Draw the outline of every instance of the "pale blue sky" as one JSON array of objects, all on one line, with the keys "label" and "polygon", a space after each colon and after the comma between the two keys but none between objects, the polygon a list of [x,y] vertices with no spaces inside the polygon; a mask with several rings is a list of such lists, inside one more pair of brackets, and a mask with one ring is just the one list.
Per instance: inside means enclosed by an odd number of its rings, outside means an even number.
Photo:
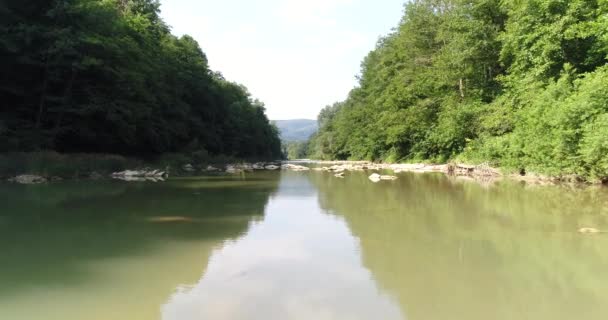
[{"label": "pale blue sky", "polygon": [[176,35],[189,34],[197,40],[208,57],[212,68],[223,73],[227,79],[241,83],[248,87],[253,96],[263,101],[266,105],[268,117],[274,120],[302,118],[315,119],[320,109],[327,105],[344,99],[350,90],[356,83],[355,76],[359,73],[361,61],[368,52],[373,49],[379,37],[386,34],[397,25],[401,17],[405,0],[162,0],[162,16]]}]

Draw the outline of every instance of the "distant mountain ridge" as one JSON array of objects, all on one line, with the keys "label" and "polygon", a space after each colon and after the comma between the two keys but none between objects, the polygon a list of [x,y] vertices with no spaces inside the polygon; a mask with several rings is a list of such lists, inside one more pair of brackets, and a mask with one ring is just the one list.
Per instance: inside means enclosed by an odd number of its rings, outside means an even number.
[{"label": "distant mountain ridge", "polygon": [[291,120],[275,120],[274,122],[280,131],[281,139],[288,142],[296,142],[305,141],[309,139],[313,134],[317,132],[318,128],[317,121],[308,119],[295,119]]}]

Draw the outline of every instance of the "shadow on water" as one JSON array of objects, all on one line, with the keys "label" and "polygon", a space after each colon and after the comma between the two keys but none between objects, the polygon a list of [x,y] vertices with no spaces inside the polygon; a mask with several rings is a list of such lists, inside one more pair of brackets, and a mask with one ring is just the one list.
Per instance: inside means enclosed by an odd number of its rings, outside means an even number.
[{"label": "shadow on water", "polygon": [[[246,232],[251,222],[259,221],[263,218],[264,210],[270,196],[276,191],[280,175],[270,173],[251,177],[214,177],[171,180],[165,183],[137,183],[131,184],[111,181],[91,182],[69,182],[35,186],[20,186],[9,184],[0,184],[0,201],[3,207],[0,214],[0,297],[8,295],[13,296],[22,290],[43,287],[73,286],[92,279],[89,266],[113,259],[144,255],[153,252],[169,242],[183,242],[206,241],[219,245],[228,240],[238,237]],[[195,282],[207,261],[198,261],[193,276]],[[208,260],[214,245],[210,245],[202,255]],[[180,217],[173,220],[158,220],[163,217]],[[179,274],[174,270],[165,270],[165,276],[174,273]],[[157,266],[150,265],[151,270]]]},{"label": "shadow on water", "polygon": [[608,192],[600,188],[575,189],[566,187],[528,187],[518,183],[505,181],[486,188],[476,183],[451,179],[441,175],[403,174],[398,181],[373,184],[362,174],[352,174],[341,180],[326,174],[311,174],[310,179],[319,190],[319,204],[331,214],[343,217],[354,235],[359,238],[363,263],[372,273],[379,286],[396,298],[408,319],[603,319],[608,311],[608,234],[591,236],[578,234],[577,229],[588,225],[608,231]]}]

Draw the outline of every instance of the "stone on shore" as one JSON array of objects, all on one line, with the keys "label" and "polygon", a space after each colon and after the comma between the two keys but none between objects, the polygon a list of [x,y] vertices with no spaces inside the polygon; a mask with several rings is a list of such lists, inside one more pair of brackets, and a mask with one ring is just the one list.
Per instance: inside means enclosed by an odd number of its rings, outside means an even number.
[{"label": "stone on shore", "polygon": [[284,170],[299,171],[309,171],[312,170],[308,167],[303,166],[299,165],[291,164],[284,164],[280,167]]},{"label": "stone on shore", "polygon": [[146,181],[153,182],[159,182],[163,181],[167,177],[167,173],[163,171],[159,170],[153,170],[146,169],[142,170],[127,170],[120,172],[116,172],[111,175],[112,178],[124,181],[131,182],[142,182]]},{"label": "stone on shore", "polygon": [[228,167],[227,165],[225,172],[231,174],[236,174],[244,172],[242,169],[235,166],[229,165]]}]

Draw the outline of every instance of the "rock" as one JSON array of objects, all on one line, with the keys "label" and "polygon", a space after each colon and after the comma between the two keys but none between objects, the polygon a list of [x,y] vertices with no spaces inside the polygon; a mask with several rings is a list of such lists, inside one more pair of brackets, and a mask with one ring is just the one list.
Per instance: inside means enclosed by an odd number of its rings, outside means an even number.
[{"label": "rock", "polygon": [[594,234],[603,233],[599,229],[590,227],[579,228],[579,233],[586,234]]},{"label": "rock", "polygon": [[385,180],[390,181],[399,179],[397,178],[399,177],[388,175],[384,175],[380,176],[381,181],[382,180]]},{"label": "rock", "polygon": [[41,176],[33,175],[19,175],[19,176],[9,179],[9,181],[21,184],[37,184],[46,183],[47,179]]},{"label": "rock", "polygon": [[266,168],[264,169],[269,170],[277,170],[281,168],[275,165],[268,165],[264,167]]},{"label": "rock", "polygon": [[308,167],[303,166],[299,165],[291,164],[284,164],[280,167],[284,170],[301,171],[309,171],[312,170]]},{"label": "rock", "polygon": [[115,179],[127,182],[163,182],[165,181],[164,177],[147,177],[127,176],[117,176],[112,178]]},{"label": "rock", "polygon": [[241,169],[245,171],[254,171],[253,165],[249,164],[242,164],[238,167]]},{"label": "rock", "polygon": [[238,168],[235,166],[227,166],[225,172],[230,174],[234,174],[241,173],[244,171],[242,169]]},{"label": "rock", "polygon": [[345,173],[343,172],[341,172],[334,175],[334,176],[338,178],[343,178],[345,177]]},{"label": "rock", "polygon": [[375,173],[371,175],[370,174],[369,178],[372,182],[376,183],[384,180],[385,181],[397,180],[398,178],[399,177],[388,175],[382,175]]},{"label": "rock", "polygon": [[50,181],[53,182],[59,182],[65,180],[62,177],[54,176],[50,178]]},{"label": "rock", "polygon": [[194,167],[190,164],[187,164],[183,166],[182,169],[187,172],[193,172],[195,171]]},{"label": "rock", "polygon": [[380,181],[381,181],[381,175],[380,175],[376,173],[375,173],[371,175],[370,174],[369,178],[372,182],[376,183]]},{"label": "rock", "polygon": [[167,173],[163,171],[157,170],[151,170],[147,169],[145,170],[127,170],[120,172],[116,172],[111,175],[112,178],[129,182],[133,182],[148,181],[155,182],[164,181],[164,178],[167,177]]},{"label": "rock", "polygon": [[143,176],[145,173],[143,171],[129,170],[124,170],[126,171],[112,173],[112,177],[132,177]]},{"label": "rock", "polygon": [[204,170],[210,172],[215,172],[220,171],[220,169],[210,165]]}]

